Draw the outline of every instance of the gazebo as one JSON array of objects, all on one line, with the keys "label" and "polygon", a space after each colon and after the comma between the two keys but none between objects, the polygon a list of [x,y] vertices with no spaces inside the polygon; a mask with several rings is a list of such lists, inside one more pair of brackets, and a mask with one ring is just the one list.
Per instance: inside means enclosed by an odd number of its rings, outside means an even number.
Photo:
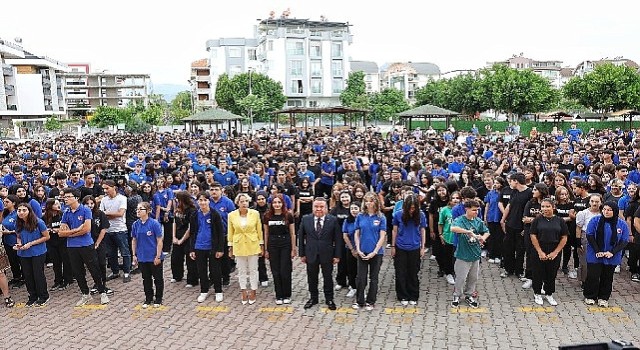
[{"label": "gazebo", "polygon": [[[304,114],[304,127],[306,132],[308,128],[308,114],[330,114],[331,123],[330,127],[332,132],[334,127],[334,114],[343,115],[348,115],[358,113],[363,113],[362,120],[362,125],[365,126],[366,116],[370,111],[369,110],[340,106],[335,106],[331,107],[292,107],[272,112],[274,116],[274,128],[277,129],[279,128],[278,114],[289,114],[289,127],[296,128],[296,114]],[[353,127],[358,125],[357,120],[354,125],[353,120],[349,120],[348,125],[345,117],[345,126]]]},{"label": "gazebo", "polygon": [[624,122],[625,124],[628,117],[629,122],[629,130],[631,130],[633,126],[632,123],[634,116],[639,116],[640,112],[639,111],[627,109],[628,110],[622,110],[614,112],[609,115],[612,117],[618,117],[622,116],[623,118],[623,128],[624,126]]},{"label": "gazebo", "polygon": [[423,119],[430,127],[432,119],[439,118],[444,118],[447,126],[450,125],[452,117],[461,115],[461,113],[449,110],[433,105],[425,104],[409,110],[399,113],[398,116],[406,120],[408,119],[408,124],[404,126],[409,130],[411,130],[412,122],[414,118]]},{"label": "gazebo", "polygon": [[549,120],[553,120],[554,126],[558,125],[560,121],[570,120],[574,119],[573,115],[570,114],[563,111],[551,111],[553,112],[535,114],[534,117],[534,122],[544,121]]},{"label": "gazebo", "polygon": [[219,124],[228,123],[228,130],[231,130],[232,122],[234,123],[234,127],[240,132],[242,132],[242,123],[240,122],[247,118],[232,113],[223,109],[217,108],[212,108],[194,114],[181,120],[185,123],[185,130],[189,129],[189,131],[193,132],[195,127],[200,124],[208,124],[210,128],[214,123],[217,131],[219,130]]}]

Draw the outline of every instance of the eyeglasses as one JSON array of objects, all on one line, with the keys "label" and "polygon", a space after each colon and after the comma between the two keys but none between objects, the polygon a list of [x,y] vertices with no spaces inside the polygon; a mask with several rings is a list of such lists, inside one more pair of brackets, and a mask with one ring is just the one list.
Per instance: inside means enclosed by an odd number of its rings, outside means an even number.
[{"label": "eyeglasses", "polygon": [[66,195],[64,196],[63,197],[63,198],[68,199],[75,198],[75,196],[71,195]]},{"label": "eyeglasses", "polygon": [[148,209],[144,208],[136,208],[136,211],[145,211]]}]

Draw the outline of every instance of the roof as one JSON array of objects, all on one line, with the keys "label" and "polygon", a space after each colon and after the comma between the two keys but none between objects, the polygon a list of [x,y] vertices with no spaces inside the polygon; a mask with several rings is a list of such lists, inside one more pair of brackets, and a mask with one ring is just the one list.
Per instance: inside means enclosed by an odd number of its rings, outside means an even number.
[{"label": "roof", "polygon": [[383,64],[382,69],[385,73],[393,73],[401,71],[413,71],[412,73],[424,75],[440,75],[441,73],[440,68],[436,64],[427,62],[397,62],[395,63],[387,63]]},{"label": "roof", "polygon": [[192,115],[188,117],[182,119],[183,122],[214,122],[216,123],[221,122],[243,120],[247,118],[237,115],[223,109],[217,108],[212,108]]},{"label": "roof", "polygon": [[573,68],[567,67],[560,69],[560,76],[563,77],[571,77],[574,75],[573,72]]},{"label": "roof", "polygon": [[399,113],[398,116],[406,118],[407,117],[419,116],[442,117],[449,116],[460,115],[461,113],[448,110],[437,106],[427,104]]},{"label": "roof", "polygon": [[632,110],[628,109],[626,110],[622,110],[611,113],[610,112],[610,116],[614,117],[625,116],[633,116],[640,115],[640,111]]},{"label": "roof", "polygon": [[358,72],[356,71],[361,71],[368,74],[375,74],[379,73],[378,64],[372,61],[351,61],[350,63],[351,67],[351,71]]},{"label": "roof", "polygon": [[207,68],[209,65],[208,59],[206,58],[202,59],[200,59],[192,62],[191,65],[191,67],[196,68]]},{"label": "roof", "polygon": [[307,107],[295,107],[287,108],[277,111],[271,113],[274,114],[282,114],[286,113],[291,114],[297,113],[318,114],[331,113],[344,114],[362,112],[369,112],[369,110],[348,107],[338,106],[334,106],[332,107],[319,107],[315,108]]},{"label": "roof", "polygon": [[288,18],[271,18],[267,19],[260,20],[259,24],[262,25],[286,26],[315,27],[315,28],[330,27],[346,27],[350,26],[348,22],[341,22],[319,21],[314,21],[306,19]]}]

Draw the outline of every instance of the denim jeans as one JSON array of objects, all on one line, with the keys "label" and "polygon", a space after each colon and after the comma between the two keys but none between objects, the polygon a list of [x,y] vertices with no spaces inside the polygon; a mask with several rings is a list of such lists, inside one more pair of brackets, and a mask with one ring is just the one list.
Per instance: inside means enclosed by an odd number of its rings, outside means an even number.
[{"label": "denim jeans", "polygon": [[131,259],[128,240],[128,235],[127,231],[118,231],[116,232],[107,232],[105,235],[104,240],[107,244],[108,250],[108,256],[109,264],[113,274],[118,274],[120,267],[118,261],[118,251],[119,249],[123,259],[123,270],[126,274],[130,273],[132,260]]}]

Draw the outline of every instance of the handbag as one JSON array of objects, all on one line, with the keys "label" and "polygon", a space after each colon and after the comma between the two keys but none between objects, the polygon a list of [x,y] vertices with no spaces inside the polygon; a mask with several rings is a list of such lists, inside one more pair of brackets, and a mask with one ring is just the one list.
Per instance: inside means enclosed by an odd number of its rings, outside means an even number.
[{"label": "handbag", "polygon": [[0,271],[4,271],[6,269],[10,267],[9,259],[6,251],[5,248],[4,244],[0,243]]}]

